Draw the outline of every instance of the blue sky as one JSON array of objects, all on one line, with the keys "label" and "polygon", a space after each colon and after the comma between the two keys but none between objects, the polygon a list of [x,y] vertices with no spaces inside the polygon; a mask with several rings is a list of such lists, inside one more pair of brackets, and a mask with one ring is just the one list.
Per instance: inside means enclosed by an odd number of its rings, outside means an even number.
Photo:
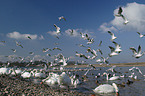
[{"label": "blue sky", "polygon": [[[44,58],[50,61],[53,61],[53,56],[62,53],[66,57],[70,57],[70,60],[84,60],[90,63],[97,63],[94,61],[102,56],[98,53],[98,57],[94,60],[87,60],[75,56],[75,52],[82,53],[86,55],[92,55],[85,52],[88,47],[92,47],[90,48],[96,50],[101,49],[103,53],[102,57],[108,57],[108,54],[111,52],[108,46],[115,46],[110,40],[111,36],[107,31],[113,32],[117,38],[114,41],[121,45],[122,52],[117,56],[110,57],[108,62],[112,63],[135,62],[145,62],[144,56],[138,59],[132,57],[133,54],[131,50],[129,50],[130,47],[134,47],[137,49],[140,44],[143,52],[145,50],[145,46],[144,42],[145,38],[140,38],[136,32],[141,32],[139,33],[145,34],[145,1],[143,0],[82,0],[67,0],[9,0],[0,0],[0,41],[6,41],[6,43],[0,42],[0,60],[3,61],[12,60],[12,58],[5,58],[5,56],[24,57],[35,57],[35,59],[40,59]],[[123,19],[115,17],[114,15],[117,14],[118,8],[121,6],[123,9],[123,14],[130,22],[126,25],[123,24]],[[94,43],[87,45],[86,41],[81,38],[80,32],[88,34],[90,38],[94,38]],[[55,30],[54,24],[60,27],[61,34],[59,35],[59,39],[55,38],[56,37],[52,34]],[[57,50],[49,51],[46,53],[42,52],[42,48],[48,48],[53,49],[54,47],[58,47],[62,49],[62,51]],[[75,35],[73,36],[67,34],[70,29],[74,29]],[[59,21],[58,17],[63,16],[66,18],[66,21],[63,20]],[[15,41],[20,42],[24,48],[16,45]],[[86,48],[80,47],[75,44],[82,44],[86,46]],[[99,41],[102,41],[102,46],[98,47]],[[31,40],[27,38],[28,34],[32,38]],[[51,53],[51,57],[46,55],[47,53]],[[30,55],[29,52],[34,52],[34,55]],[[14,52],[10,49],[16,49],[16,52]],[[56,42],[59,45],[55,45]]]}]

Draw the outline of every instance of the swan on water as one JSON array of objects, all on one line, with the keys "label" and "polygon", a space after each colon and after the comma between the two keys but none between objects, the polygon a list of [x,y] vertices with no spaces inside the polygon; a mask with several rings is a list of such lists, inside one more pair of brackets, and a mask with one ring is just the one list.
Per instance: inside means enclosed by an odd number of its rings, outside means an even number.
[{"label": "swan on water", "polygon": [[119,93],[119,90],[116,84],[114,83],[111,84],[113,85],[107,84],[100,85],[93,90],[95,93],[100,93],[98,94],[107,93],[115,93],[113,92]]}]

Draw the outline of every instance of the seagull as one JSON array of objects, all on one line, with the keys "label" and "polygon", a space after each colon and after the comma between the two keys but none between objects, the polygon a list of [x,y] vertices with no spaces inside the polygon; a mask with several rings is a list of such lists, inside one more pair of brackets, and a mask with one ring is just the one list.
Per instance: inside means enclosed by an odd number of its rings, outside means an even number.
[{"label": "seagull", "polygon": [[119,52],[123,51],[120,49],[121,47],[119,44],[113,41],[113,42],[115,45],[115,52],[121,53]]},{"label": "seagull", "polygon": [[20,42],[15,41],[17,46],[20,46],[22,48],[24,47],[19,43]]},{"label": "seagull", "polygon": [[76,56],[86,58],[84,59],[89,59],[89,56],[85,56],[84,54],[80,53],[79,55],[77,51],[76,54]]},{"label": "seagull", "polygon": [[75,44],[78,45],[80,47],[87,47],[82,44]]},{"label": "seagull", "polygon": [[105,58],[101,56],[101,58],[97,59],[96,62],[102,64],[107,63],[105,64],[109,64],[109,60],[108,62],[109,57]]},{"label": "seagull", "polygon": [[94,41],[93,37],[92,39],[88,39],[87,45],[88,44],[92,44]]},{"label": "seagull", "polygon": [[137,67],[133,67],[128,70],[130,71],[134,71],[135,70],[139,72],[139,73],[143,75],[143,74],[139,68]]},{"label": "seagull", "polygon": [[101,46],[102,42],[101,40],[98,46]]},{"label": "seagull", "polygon": [[42,51],[44,52],[48,52],[50,50],[51,52],[51,49],[49,48],[43,48]]},{"label": "seagull", "polygon": [[28,35],[28,39],[31,39],[30,35],[29,37]]},{"label": "seagull", "polygon": [[121,17],[122,17],[124,21],[125,26],[126,24],[130,22],[124,17],[124,15],[122,13],[123,11],[121,7],[119,7],[118,14],[117,14],[114,16]]},{"label": "seagull", "polygon": [[140,38],[143,38],[145,35],[145,34],[141,34],[140,32],[136,32],[139,34]]},{"label": "seagull", "polygon": [[10,49],[15,53],[16,51],[16,49]]},{"label": "seagull", "polygon": [[54,50],[56,49],[62,51],[60,48],[56,47],[54,48],[52,49]]},{"label": "seagull", "polygon": [[58,17],[58,18],[60,22],[62,18],[63,19],[66,21],[66,18],[65,20],[64,16],[60,16],[62,17]]},{"label": "seagull", "polygon": [[120,54],[116,52],[114,47],[109,46],[110,50],[111,48],[111,53],[108,55],[111,57],[117,55],[118,55]]},{"label": "seagull", "polygon": [[71,36],[72,35],[75,34],[73,32],[75,31],[72,29],[69,31]]},{"label": "seagull", "polygon": [[58,35],[60,32],[60,27],[58,27],[55,23],[54,26],[56,29],[56,34]]},{"label": "seagull", "polygon": [[112,41],[118,37],[116,37],[113,35],[115,34],[109,31],[108,32],[111,36],[111,41]]},{"label": "seagull", "polygon": [[34,55],[34,52],[29,52],[30,55]]},{"label": "seagull", "polygon": [[130,47],[130,51],[131,49],[133,53],[133,57],[137,58],[137,59],[144,55],[145,52],[141,52],[141,46],[139,44],[138,49],[138,51],[135,51],[137,50],[133,47]]}]

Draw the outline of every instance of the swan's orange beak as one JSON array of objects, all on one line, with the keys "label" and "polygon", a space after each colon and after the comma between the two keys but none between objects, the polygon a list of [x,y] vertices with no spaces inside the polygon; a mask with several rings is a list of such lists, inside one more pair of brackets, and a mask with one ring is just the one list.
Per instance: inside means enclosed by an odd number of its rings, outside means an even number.
[{"label": "swan's orange beak", "polygon": [[95,96],[95,94],[90,95],[93,96]]},{"label": "swan's orange beak", "polygon": [[40,82],[40,84],[43,84],[43,82]]}]

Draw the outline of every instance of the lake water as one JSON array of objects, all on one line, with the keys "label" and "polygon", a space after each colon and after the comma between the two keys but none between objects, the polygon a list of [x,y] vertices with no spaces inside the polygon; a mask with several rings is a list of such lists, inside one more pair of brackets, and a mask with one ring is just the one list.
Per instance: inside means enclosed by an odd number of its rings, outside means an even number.
[{"label": "lake water", "polygon": [[[96,67],[96,70],[90,70],[87,75],[88,79],[88,81],[86,81],[80,85],[77,86],[77,88],[71,87],[71,90],[75,90],[79,92],[89,93],[91,94],[93,93],[92,89],[95,89],[98,85],[96,84],[96,80],[98,81],[98,84],[106,84],[104,83],[112,84],[113,82],[117,84],[120,84],[125,83],[125,85],[125,87],[119,86],[118,85],[119,91],[119,96],[145,96],[145,77],[142,75],[137,71],[129,71],[130,68],[133,68],[131,67],[118,67],[114,68],[116,72],[115,75],[119,76],[124,75],[126,75],[126,78],[121,78],[118,80],[112,81],[108,81],[106,80],[106,76],[101,76],[97,78],[96,78],[96,74],[97,76],[99,72],[102,75],[105,71],[108,73],[113,74],[114,74],[114,72],[108,71],[106,71],[106,70],[110,68],[111,67]],[[70,74],[70,76],[74,73],[79,75],[80,76],[79,79],[82,80],[82,75],[85,74],[86,70],[84,71],[75,71],[69,72]],[[134,76],[137,76],[137,80],[134,80],[129,77],[133,72],[135,73]],[[140,66],[138,68],[143,72],[141,73],[145,74],[145,67]],[[111,93],[113,94],[101,94],[104,96],[115,96],[115,93]],[[129,85],[127,83],[126,85],[127,80],[133,81],[133,83]],[[38,83],[42,80],[34,80],[38,82],[36,83]],[[89,68],[85,68],[83,69],[87,69]],[[60,72],[57,73],[60,74]],[[96,95],[98,95],[97,93]]]}]

